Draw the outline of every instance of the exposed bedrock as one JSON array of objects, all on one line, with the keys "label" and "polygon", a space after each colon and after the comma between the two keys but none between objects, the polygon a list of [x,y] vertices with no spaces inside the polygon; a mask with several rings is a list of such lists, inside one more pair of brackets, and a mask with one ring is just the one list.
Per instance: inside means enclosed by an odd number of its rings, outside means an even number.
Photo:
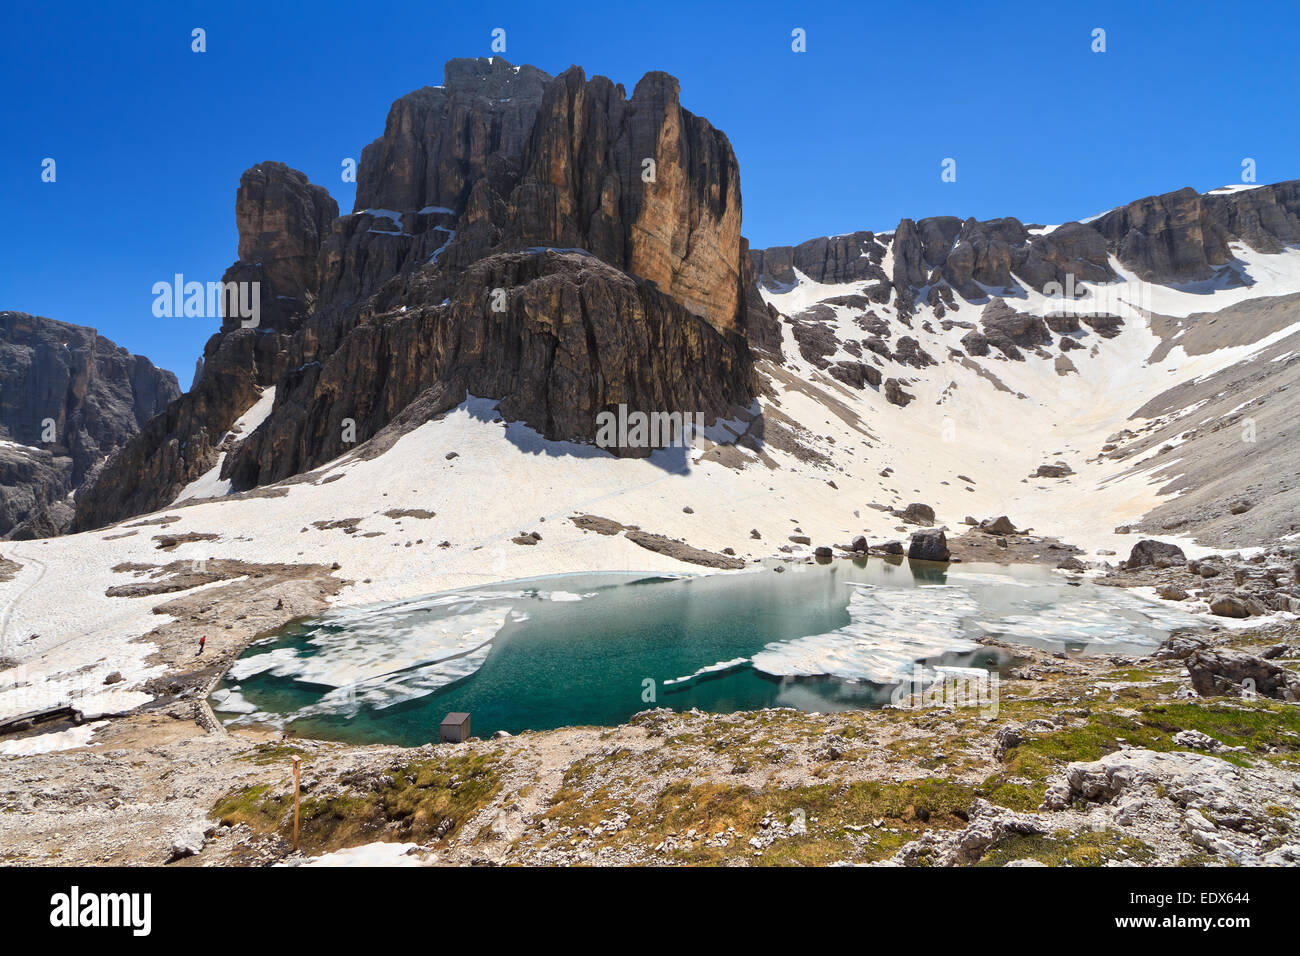
[{"label": "exposed bedrock", "polygon": [[[797,246],[755,250],[753,256],[762,284],[773,290],[792,284],[795,269],[824,284],[877,279],[873,292],[881,303],[891,297],[909,308],[921,289],[940,281],[967,299],[983,299],[991,290],[1010,292],[1018,283],[1041,292],[1050,282],[1066,286],[1068,275],[1079,281],[1105,282],[1117,278],[1108,258],[1112,255],[1143,280],[1166,283],[1207,279],[1233,259],[1228,243],[1239,240],[1258,252],[1273,253],[1300,240],[1300,179],[1248,189],[1200,194],[1188,188],[1127,203],[1087,223],[1069,222],[1046,232],[1031,231],[1013,217],[983,221],[946,216],[900,222],[892,235],[866,232],[809,240]],[[894,254],[891,275],[876,275],[887,248]]]},{"label": "exposed bedrock", "polygon": [[344,439],[343,418],[353,421],[358,443],[395,423],[411,427],[467,393],[498,399],[505,418],[526,422],[550,439],[592,440],[598,412],[626,404],[631,411],[702,413],[709,420],[753,401],[753,353],[780,355],[778,315],[763,303],[741,223],[740,169],[726,136],[680,105],[678,82],[664,73],[648,73],[628,98],[622,86],[574,67],[555,77],[496,58],[448,62],[443,86],[415,91],[392,104],[383,135],[362,152],[354,212],[340,217],[325,192],[282,164],[264,163],[244,174],[237,201],[241,256],[226,278],[262,280],[264,324],[254,336],[231,321],[208,345],[195,388],[105,468],[105,478],[78,503],[78,527],[88,528],[162,505],[216,462],[220,438],[265,386],[276,384],[274,408],[260,429],[230,450],[222,471],[241,488],[289,477],[357,447]]},{"label": "exposed bedrock", "polygon": [[317,260],[325,226],[337,216],[337,206],[325,190],[309,183],[305,175],[280,163],[263,163],[244,172],[235,198],[240,260],[226,271],[223,282],[259,282],[260,314],[257,328],[244,328],[236,315],[224,318],[222,330],[210,337],[190,391],[154,410],[136,435],[104,462],[77,495],[73,530],[85,530],[167,505],[187,485],[216,464],[218,443],[237,418],[285,371],[291,334],[301,325],[318,294]]},{"label": "exposed bedrock", "polygon": [[[581,252],[502,253],[480,261],[456,279],[420,273],[401,280],[385,313],[366,317],[329,356],[297,367],[282,379],[273,416],[233,452],[222,470],[238,489],[274,481],[321,464],[358,446],[344,440],[344,419],[355,421],[357,444],[371,438],[420,395],[437,384],[444,399],[434,415],[462,401],[467,393],[500,400],[501,415],[530,425],[548,438],[589,441],[597,437],[597,413],[619,407],[702,414],[711,419],[749,401],[753,392],[752,363],[744,338],[735,332],[720,333],[652,285]],[[490,289],[509,289],[505,311],[495,312]],[[645,454],[649,449],[627,449],[624,454]]]},{"label": "exposed bedrock", "polygon": [[30,518],[37,518],[35,530],[62,529],[72,511],[64,499],[92,473],[96,463],[136,435],[142,426],[180,393],[174,374],[157,368],[146,358],[130,353],[88,328],[12,311],[0,312],[0,437],[6,441],[0,449],[0,535],[35,537],[36,531],[19,527]]}]

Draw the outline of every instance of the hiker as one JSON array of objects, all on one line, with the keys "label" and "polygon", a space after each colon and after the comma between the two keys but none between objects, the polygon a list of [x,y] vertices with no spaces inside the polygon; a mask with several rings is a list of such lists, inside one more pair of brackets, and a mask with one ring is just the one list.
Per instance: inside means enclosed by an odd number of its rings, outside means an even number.
[{"label": "hiker", "polygon": [[200,637],[198,650],[196,656],[200,656],[203,652],[206,641],[206,635]]}]

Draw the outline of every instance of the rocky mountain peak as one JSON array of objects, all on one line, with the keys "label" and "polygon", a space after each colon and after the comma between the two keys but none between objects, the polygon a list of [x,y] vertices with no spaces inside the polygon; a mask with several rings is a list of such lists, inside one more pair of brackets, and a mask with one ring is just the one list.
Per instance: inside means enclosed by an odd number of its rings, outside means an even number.
[{"label": "rocky mountain peak", "polygon": [[[352,421],[360,441],[414,426],[473,395],[500,400],[502,413],[554,439],[593,441],[599,412],[624,405],[645,411],[690,412],[711,420],[752,403],[754,349],[779,354],[780,336],[774,312],[763,303],[741,224],[740,168],[726,136],[681,106],[679,82],[664,72],[647,73],[628,98],[624,87],[573,66],[557,77],[495,57],[450,61],[441,86],[418,89],[393,102],[382,135],[360,155],[355,211],[339,217],[325,192],[282,164],[264,163],[244,174],[237,200],[241,256],[226,279],[258,278],[286,304],[263,335],[229,325],[209,342],[197,386],[113,463],[96,487],[78,498],[78,526],[86,527],[168,503],[180,489],[217,463],[220,437],[266,386],[276,385],[273,409],[259,428],[227,449],[220,471],[238,490],[289,477],[355,449],[340,423]],[[649,449],[614,449],[616,454],[647,454]]]},{"label": "rocky mountain peak", "polygon": [[[279,162],[265,161],[243,172],[236,195],[236,224],[238,232],[237,263],[225,274],[224,281],[260,281],[262,328],[284,329],[304,311],[319,291],[318,258],[322,241],[338,213],[337,203],[324,188],[310,183],[304,174]],[[237,317],[227,316],[222,329],[227,332],[240,325]]]},{"label": "rocky mountain peak", "polygon": [[445,64],[443,86],[421,88],[398,99],[390,108],[383,135],[363,150],[359,166],[354,214],[370,209],[412,211],[430,207],[463,210],[475,181],[517,175],[516,163],[529,134],[544,90],[554,78],[533,66],[514,67],[501,57],[454,59]]}]

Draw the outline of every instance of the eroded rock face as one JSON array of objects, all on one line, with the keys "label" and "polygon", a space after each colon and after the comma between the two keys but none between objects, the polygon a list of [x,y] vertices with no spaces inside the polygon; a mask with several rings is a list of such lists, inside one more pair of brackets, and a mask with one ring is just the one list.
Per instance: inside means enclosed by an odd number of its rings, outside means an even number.
[{"label": "eroded rock face", "polygon": [[430,206],[464,209],[474,183],[485,178],[500,191],[512,184],[518,168],[511,169],[522,154],[551,75],[528,65],[515,68],[500,57],[490,59],[458,59],[449,61],[444,68],[444,86],[423,88],[400,98],[390,108],[383,135],[364,149],[359,167],[354,213],[367,209],[416,210]]},{"label": "eroded rock face", "polygon": [[583,248],[622,270],[656,283],[663,291],[720,329],[740,326],[742,257],[740,184],[738,164],[724,135],[680,106],[678,81],[665,73],[651,72],[641,79],[630,99],[606,77],[586,78],[581,68],[573,67],[547,86],[523,161],[524,173],[509,197],[513,211],[506,234],[516,247],[553,246]]},{"label": "eroded rock face", "polygon": [[1229,258],[1227,229],[1207,215],[1200,195],[1189,187],[1176,192],[1142,199],[1110,212],[1095,222],[1094,227],[1116,251],[1120,260],[1144,279],[1161,278],[1191,280],[1209,278],[1213,266],[1225,264]]},{"label": "eroded rock face", "polygon": [[[593,440],[599,413],[626,404],[631,411],[701,413],[708,421],[752,402],[753,351],[780,354],[778,316],[759,297],[754,264],[741,231],[739,168],[726,136],[680,106],[677,80],[663,73],[647,73],[629,98],[622,87],[575,67],[556,77],[497,58],[448,62],[443,87],[419,89],[392,105],[383,136],[362,153],[355,210],[339,218],[323,192],[283,165],[266,163],[244,175],[239,196],[240,258],[226,278],[260,277],[285,308],[253,339],[233,323],[210,341],[195,388],[133,447],[117,457],[78,510],[78,526],[89,527],[165,504],[216,461],[220,436],[266,385],[276,385],[275,405],[263,425],[228,454],[222,472],[240,489],[284,478],[358,447],[344,441],[343,418],[355,422],[357,442],[415,425],[473,395],[499,399],[501,413],[554,439]],[[613,449],[619,454],[647,454],[649,449]]]},{"label": "eroded rock face", "polygon": [[815,238],[795,246],[773,247],[753,252],[753,262],[759,274],[770,288],[779,288],[795,283],[795,269],[817,282],[834,283],[872,279],[884,281],[888,278],[880,266],[887,247],[868,230],[841,236]]},{"label": "eroded rock face", "polygon": [[[875,302],[894,300],[909,310],[919,290],[937,283],[969,300],[981,300],[990,288],[1012,290],[1019,283],[1042,293],[1051,282],[1066,288],[1070,282],[1108,282],[1117,277],[1109,262],[1112,254],[1142,279],[1157,282],[1176,282],[1207,278],[1231,260],[1228,242],[1240,239],[1258,252],[1275,253],[1300,239],[1300,179],[1245,190],[1200,194],[1189,188],[1128,203],[1088,223],[1068,222],[1047,232],[1033,233],[1015,218],[981,220],[944,217],[900,221],[892,236],[863,233],[809,240],[797,246],[754,251],[760,282],[773,289],[793,283],[795,268],[820,283],[844,283],[876,278]],[[871,267],[882,260],[886,250],[893,252],[892,274],[877,276]]]},{"label": "eroded rock face", "polygon": [[[338,213],[337,204],[323,187],[312,185],[304,174],[278,162],[264,162],[244,172],[236,196],[236,221],[238,233],[238,261],[227,274],[227,281],[247,275],[262,283],[261,328],[285,329],[310,305],[318,289],[317,260],[322,240]],[[222,330],[227,331],[239,325],[237,317],[224,320]]]},{"label": "eroded rock face", "polygon": [[1239,238],[1256,251],[1270,254],[1280,252],[1287,244],[1300,241],[1300,179],[1221,195],[1212,194],[1204,197],[1207,217],[1226,230],[1229,235]]},{"label": "eroded rock face", "polygon": [[[233,452],[222,470],[238,489],[277,480],[320,464],[356,446],[342,442],[342,419],[355,420],[358,442],[371,438],[423,393],[437,385],[441,399],[433,415],[459,404],[467,394],[499,399],[502,416],[527,423],[550,439],[591,440],[597,436],[597,413],[619,406],[688,411],[726,408],[749,393],[751,366],[744,338],[735,332],[721,334],[653,286],[587,254],[548,252],[504,253],[486,258],[455,279],[419,273],[407,278],[391,309],[361,326],[331,354],[287,372],[277,389],[277,413]],[[509,288],[507,312],[495,313],[485,289]]]},{"label": "eroded rock face", "polygon": [[[155,367],[143,356],[133,355],[88,328],[8,310],[0,313],[0,437],[10,444],[0,445],[0,534],[29,537],[67,523],[68,505],[62,500],[88,477],[96,463],[132,438],[149,419],[180,394],[175,375]],[[15,530],[31,517],[39,520],[29,529]]]},{"label": "eroded rock face", "polygon": [[205,345],[203,360],[190,391],[150,412],[138,434],[104,462],[77,495],[74,530],[85,530],[164,506],[186,486],[216,464],[218,443],[236,419],[256,401],[263,387],[274,384],[286,369],[289,344],[319,295],[319,274],[316,266],[326,225],[337,216],[337,205],[323,188],[311,185],[303,174],[280,163],[262,163],[243,174],[235,202],[241,259],[226,271],[223,282],[259,282],[260,312],[258,328],[243,328],[238,317],[230,316]]}]

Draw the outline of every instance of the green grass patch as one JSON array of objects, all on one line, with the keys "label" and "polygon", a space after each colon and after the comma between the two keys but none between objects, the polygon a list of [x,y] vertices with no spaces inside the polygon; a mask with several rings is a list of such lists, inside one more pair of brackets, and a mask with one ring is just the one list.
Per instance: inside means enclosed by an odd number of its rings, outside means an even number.
[{"label": "green grass patch", "polygon": [[[428,843],[448,838],[495,796],[501,786],[493,758],[478,754],[464,754],[444,759],[436,758],[391,766],[374,787],[344,789],[343,793],[322,797],[309,792],[300,801],[300,848],[307,853],[324,852],[377,840]],[[269,784],[241,788],[225,796],[213,807],[213,815],[227,825],[243,823],[262,833],[275,832],[286,840],[292,839],[293,817],[292,784],[286,792],[274,792]]]},{"label": "green grass patch", "polygon": [[1078,832],[1058,831],[1051,835],[1030,835],[1012,834],[994,843],[976,865],[981,866],[1002,866],[1015,860],[1030,859],[1052,866],[1092,867],[1105,865],[1109,861],[1141,863],[1151,860],[1155,855],[1154,850],[1139,840],[1114,830],[1109,829],[1098,832]]}]

